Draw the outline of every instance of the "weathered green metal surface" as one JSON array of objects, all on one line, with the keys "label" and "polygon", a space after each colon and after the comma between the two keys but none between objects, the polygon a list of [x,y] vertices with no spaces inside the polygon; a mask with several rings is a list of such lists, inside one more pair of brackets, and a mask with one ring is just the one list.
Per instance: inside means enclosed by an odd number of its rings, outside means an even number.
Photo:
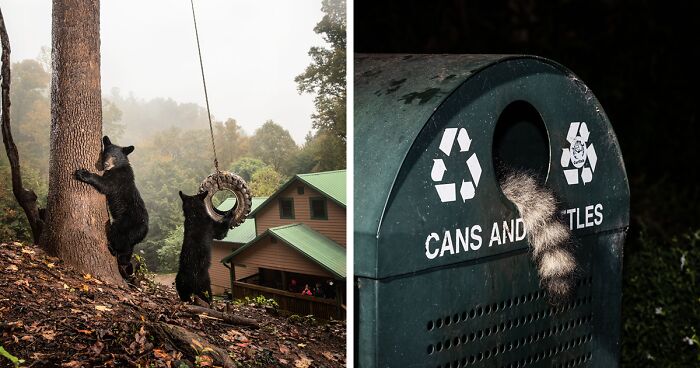
[{"label": "weathered green metal surface", "polygon": [[[354,95],[354,128],[355,160],[354,207],[361,210],[355,212],[354,219],[355,242],[367,243],[376,238],[383,210],[394,180],[406,154],[416,137],[440,103],[458,86],[475,71],[498,60],[500,56],[488,55],[445,55],[441,58],[430,55],[359,55],[355,56]],[[364,262],[360,264],[355,263],[355,274],[365,269],[369,272],[374,266],[371,262],[375,260],[373,247],[362,247],[355,258]]]},{"label": "weathered green metal surface", "polygon": [[[355,273],[358,278],[358,364],[362,367],[568,366],[616,366],[618,356],[621,262],[624,233],[629,221],[629,190],[621,154],[609,121],[591,91],[568,70],[548,60],[533,57],[453,55],[357,55],[355,73]],[[542,180],[560,197],[564,214],[580,244],[578,250],[582,283],[572,304],[557,313],[546,304],[514,207],[498,188],[493,162],[496,125],[503,110],[521,100],[540,115],[545,131],[543,139],[530,139],[528,116],[514,117],[513,132],[499,149],[525,165],[541,160]],[[536,152],[544,152],[544,157],[535,157]]]}]

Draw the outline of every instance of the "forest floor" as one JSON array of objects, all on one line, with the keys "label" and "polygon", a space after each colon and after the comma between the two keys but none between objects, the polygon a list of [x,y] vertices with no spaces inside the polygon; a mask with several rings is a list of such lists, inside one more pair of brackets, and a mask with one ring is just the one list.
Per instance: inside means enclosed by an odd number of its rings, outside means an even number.
[{"label": "forest floor", "polygon": [[217,313],[202,313],[179,301],[174,288],[160,285],[145,277],[135,285],[117,287],[86,274],[82,274],[62,264],[58,259],[47,256],[39,247],[15,243],[0,244],[0,367],[177,367],[341,367],[345,367],[346,327],[343,321],[318,321],[312,317],[296,316],[283,317],[270,308],[258,304],[214,302],[212,308],[235,320],[255,319],[257,326],[235,323]]}]

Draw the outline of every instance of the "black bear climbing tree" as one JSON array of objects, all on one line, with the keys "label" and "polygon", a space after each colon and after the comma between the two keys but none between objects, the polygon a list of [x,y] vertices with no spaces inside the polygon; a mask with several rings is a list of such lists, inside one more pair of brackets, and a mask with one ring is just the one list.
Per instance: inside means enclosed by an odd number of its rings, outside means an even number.
[{"label": "black bear climbing tree", "polygon": [[101,151],[102,123],[100,68],[100,29],[99,24],[100,0],[54,0],[52,14],[52,44],[53,78],[51,84],[51,121],[49,175],[49,188],[47,202],[46,225],[41,238],[41,244],[50,252],[83,272],[91,274],[101,279],[119,283],[123,282],[118,272],[115,259],[108,251],[105,228],[108,220],[105,197],[86,184],[75,180],[72,173],[79,168],[95,168]]}]

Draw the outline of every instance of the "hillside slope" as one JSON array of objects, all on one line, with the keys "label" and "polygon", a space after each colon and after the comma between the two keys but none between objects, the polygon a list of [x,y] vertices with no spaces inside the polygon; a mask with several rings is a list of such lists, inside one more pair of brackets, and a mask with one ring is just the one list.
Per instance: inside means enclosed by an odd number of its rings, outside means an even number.
[{"label": "hillside slope", "polygon": [[312,318],[293,316],[285,318],[253,304],[214,302],[213,308],[245,323],[249,319],[255,320],[260,327],[237,323],[229,324],[216,313],[201,313],[180,302],[174,290],[145,279],[127,288],[115,287],[86,274],[81,274],[62,264],[58,259],[47,256],[39,247],[16,243],[0,244],[0,345],[7,353],[0,352],[0,367],[12,367],[11,356],[24,361],[17,364],[23,367],[189,367],[345,367],[345,344],[346,332],[344,322],[319,323]]}]

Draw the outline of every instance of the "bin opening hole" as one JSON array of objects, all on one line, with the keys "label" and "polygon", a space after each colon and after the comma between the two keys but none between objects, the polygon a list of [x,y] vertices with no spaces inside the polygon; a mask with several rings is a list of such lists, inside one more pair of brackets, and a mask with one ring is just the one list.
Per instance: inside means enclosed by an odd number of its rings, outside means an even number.
[{"label": "bin opening hole", "polygon": [[545,125],[538,111],[530,104],[524,101],[515,101],[507,106],[500,115],[496,124],[492,155],[498,181],[511,170],[525,171],[536,177],[541,183],[545,182],[548,173],[550,158],[549,141]]}]

